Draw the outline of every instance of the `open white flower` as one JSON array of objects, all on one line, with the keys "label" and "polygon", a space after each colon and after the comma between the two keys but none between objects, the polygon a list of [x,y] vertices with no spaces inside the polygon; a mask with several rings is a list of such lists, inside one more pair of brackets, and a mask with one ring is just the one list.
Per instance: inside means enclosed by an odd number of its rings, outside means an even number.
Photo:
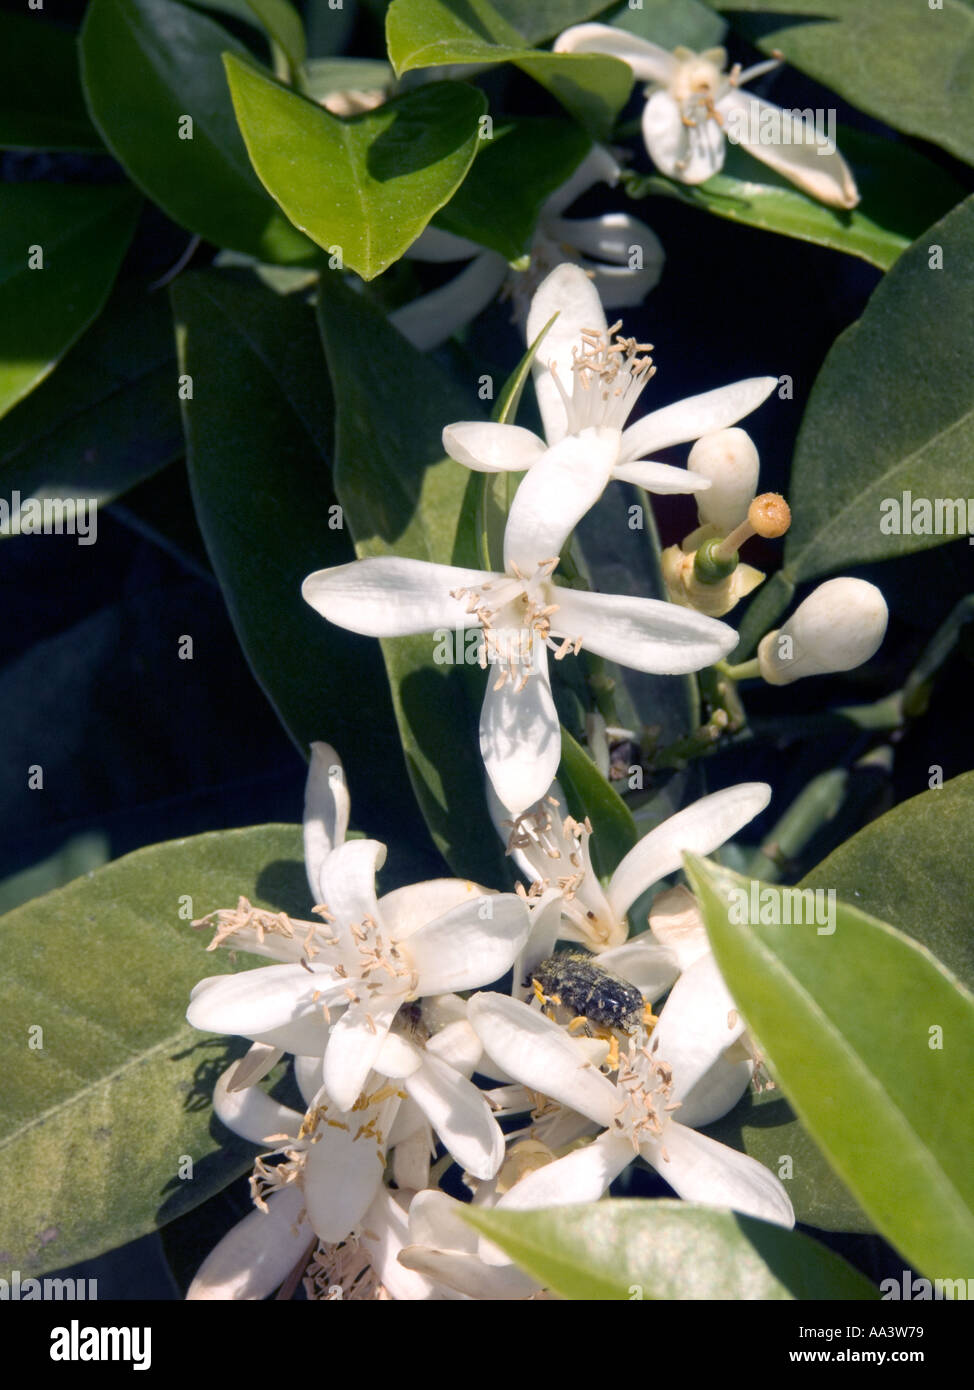
[{"label": "open white flower", "polygon": [[568,263],[559,266],[542,282],[532,301],[525,334],[531,344],[553,316],[558,315],[541,343],[533,367],[534,384],[546,439],[520,426],[491,422],[459,422],[444,428],[443,447],[455,460],[476,471],[528,471],[512,503],[511,516],[517,526],[532,517],[541,522],[556,509],[565,537],[596,501],[612,478],[661,494],[695,492],[710,488],[710,478],[650,458],[651,453],[729,427],[758,407],[778,383],[774,376],[751,378],[663,407],[626,426],[627,419],[654,371],[646,344],[615,336],[621,324],[609,327],[595,284],[576,266]]},{"label": "open white flower", "polygon": [[568,180],[548,198],[541,209],[530,252],[530,268],[515,272],[502,254],[435,227],[427,227],[406,253],[407,258],[432,262],[470,262],[451,281],[390,313],[389,320],[415,346],[424,351],[437,346],[477,316],[502,293],[510,293],[521,326],[526,318],[529,297],[541,278],[562,261],[571,260],[591,277],[607,308],[638,305],[659,280],[665,255],[653,231],[629,212],[612,212],[593,218],[570,218],[562,215],[578,197],[599,182],[616,185],[621,169],[607,149],[595,144]]},{"label": "open white flower", "polygon": [[553,46],[556,52],[601,52],[620,59],[629,65],[637,79],[649,82],[642,124],[647,151],[662,173],[687,184],[700,184],[722,169],[725,153],[725,134],[809,194],[829,206],[849,210],[859,203],[859,195],[852,173],[832,141],[801,113],[791,113],[740,89],[743,84],[778,66],[778,59],[761,62],[742,72],[739,64],[726,73],[727,54],[722,47],[697,54],[683,47],[670,52],[629,32],[601,24],[583,24],[567,29]]},{"label": "open white flower", "polygon": [[604,1131],[594,1142],[530,1174],[497,1205],[510,1209],[530,1209],[598,1199],[637,1154],[656,1169],[683,1199],[725,1207],[789,1227],[794,1223],[794,1211],[781,1183],[757,1161],[697,1132],[694,1126],[710,1123],[732,1108],[748,1085],[753,1063],[733,1051],[744,1029],[711,957],[706,955],[680,977],[665,1005],[648,1046],[635,1035],[614,1082],[594,1065],[581,1041],[525,1003],[497,994],[478,994],[469,1003],[469,1017],[489,1056],[524,1086],[585,1117]]}]

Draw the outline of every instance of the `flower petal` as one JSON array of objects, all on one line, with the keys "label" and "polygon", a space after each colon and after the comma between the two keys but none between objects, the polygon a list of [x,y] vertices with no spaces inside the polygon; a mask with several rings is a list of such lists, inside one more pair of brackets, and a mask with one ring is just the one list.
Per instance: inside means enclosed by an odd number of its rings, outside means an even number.
[{"label": "flower petal", "polygon": [[508,1301],[526,1298],[539,1289],[538,1283],[511,1264],[495,1267],[487,1266],[477,1255],[413,1244],[405,1246],[399,1256],[400,1263],[406,1268],[422,1274],[439,1285],[475,1300],[484,1301]]},{"label": "flower petal", "polygon": [[425,352],[440,345],[469,323],[494,300],[504,281],[508,270],[507,262],[499,253],[475,247],[480,252],[471,263],[446,283],[389,313],[389,321],[417,350]]},{"label": "flower petal", "polygon": [[667,1000],[652,1036],[651,1052],[671,1068],[673,1076],[672,1102],[682,1103],[678,1118],[681,1123],[694,1126],[709,1123],[723,1115],[737,1103],[749,1083],[753,1068],[745,1057],[723,1069],[720,1088],[706,1087],[706,1108],[720,1107],[703,1117],[704,1091],[695,1092],[721,1060],[725,1052],[744,1032],[744,1024],[724,983],[713,955],[708,953],[681,975]]},{"label": "flower petal", "polygon": [[385,1164],[385,1151],[372,1134],[361,1134],[361,1127],[375,1110],[371,1107],[364,1111],[342,1117],[339,1123],[349,1126],[324,1125],[318,1130],[319,1142],[310,1146],[303,1172],[303,1185],[309,1221],[321,1240],[331,1244],[344,1240],[361,1221],[375,1197],[381,1183]]},{"label": "flower petal", "polygon": [[717,1207],[724,1207],[790,1228],[795,1222],[793,1207],[782,1184],[771,1172],[756,1160],[673,1120],[665,1128],[662,1140],[645,1141],[641,1146],[641,1153],[680,1196],[686,1200]]},{"label": "flower petal", "polygon": [[334,996],[340,984],[332,971],[313,968],[311,973],[301,965],[284,964],[265,967],[233,975],[210,977],[202,981],[194,988],[186,1017],[192,1026],[208,1032],[224,1034],[240,1034],[281,1045],[265,1035],[308,1014],[320,1012],[320,1002]]},{"label": "flower petal", "polygon": [[226,1090],[231,1091],[242,1091],[256,1084],[277,1064],[283,1054],[283,1049],[261,1042],[254,1042],[246,1055],[229,1069],[226,1081]]},{"label": "flower petal", "polygon": [[[625,269],[629,278],[639,280],[644,294],[659,281],[665,258],[663,248],[657,236],[643,221],[625,212],[610,212],[591,219],[571,218],[552,219],[546,226],[546,232],[553,239],[594,259],[594,263],[607,263],[614,269]],[[638,250],[637,266],[633,267],[632,262]]]},{"label": "flower petal", "polygon": [[557,770],[561,757],[561,731],[548,679],[546,649],[538,644],[539,671],[529,677],[524,688],[518,691],[510,678],[498,691],[491,671],[488,676],[479,729],[480,750],[488,776],[499,799],[512,815],[519,815],[545,794]]},{"label": "flower petal", "polygon": [[563,388],[571,398],[573,377],[572,348],[580,349],[582,329],[605,332],[607,323],[597,290],[583,270],[569,261],[555,268],[542,282],[533,296],[526,324],[526,341],[531,345],[554,314],[558,316],[540,344],[533,366],[534,385],[547,442],[551,447],[563,439],[567,431],[567,420],[563,401],[551,373],[553,363]]},{"label": "flower petal", "polygon": [[270,1197],[267,1203],[267,1212],[255,1209],[229,1231],[206,1258],[185,1294],[188,1301],[213,1300],[262,1300],[281,1284],[307,1250],[313,1236],[310,1225],[303,1215],[304,1197],[298,1186],[291,1186]]},{"label": "flower petal", "polygon": [[318,875],[322,905],[326,907],[336,920],[329,924],[336,935],[350,939],[350,926],[361,924],[365,918],[379,919],[380,915],[375,892],[375,875],[386,860],[386,847],[376,840],[349,840],[335,849],[322,864]]},{"label": "flower petal", "polygon": [[310,574],[302,584],[302,597],[324,618],[349,630],[374,637],[407,635],[432,631],[439,627],[460,628],[479,625],[476,615],[467,612],[465,600],[453,598],[450,592],[462,588],[477,588],[495,576],[482,571],[462,569],[404,557],[388,556],[362,559]]},{"label": "flower petal", "polygon": [[467,1079],[435,1055],[427,1052],[420,1068],[405,1079],[404,1085],[407,1092],[423,1111],[448,1151],[459,1164],[476,1178],[487,1181],[497,1173],[503,1160],[505,1147],[504,1137],[482,1092]]},{"label": "flower petal", "polygon": [[622,917],[639,896],[659,880],[681,867],[684,851],[705,855],[712,853],[770,804],[771,787],[764,783],[742,783],[704,797],[668,818],[642,838],[619,864],[610,881],[608,895],[613,910]]},{"label": "flower petal", "polygon": [[690,185],[701,184],[721,170],[725,155],[725,139],[720,124],[709,118],[699,119],[692,125],[686,124],[679,104],[667,90],[657,90],[650,95],[642,115],[642,132],[648,154],[660,171],[675,180]]},{"label": "flower petal", "polygon": [[379,898],[378,905],[382,920],[392,941],[401,942],[426,923],[460,905],[478,900],[490,891],[468,880],[443,878],[403,886]]},{"label": "flower petal", "polygon": [[389,998],[379,994],[352,1002],[332,1029],[324,1057],[323,1080],[329,1096],[342,1111],[351,1111],[364,1087],[370,1071],[381,1053],[387,1034],[401,1002],[401,997]]},{"label": "flower petal", "polygon": [[583,193],[598,183],[603,182],[613,186],[618,182],[620,166],[606,147],[594,144],[570,177],[551,194],[543,206],[541,216],[543,222],[556,218],[568,208]]},{"label": "flower petal", "polygon": [[643,488],[647,491],[663,495],[707,492],[711,486],[710,480],[697,473],[685,468],[650,460],[643,460],[617,465],[613,472],[614,479],[631,483]]},{"label": "flower petal", "polygon": [[530,1210],[599,1200],[612,1182],[636,1156],[631,1141],[607,1132],[590,1144],[574,1150],[566,1156],[535,1170],[515,1184],[496,1204],[497,1210]]},{"label": "flower petal", "polygon": [[256,1144],[264,1144],[270,1135],[284,1134],[296,1139],[304,1117],[298,1112],[276,1101],[256,1085],[240,1091],[229,1091],[227,1084],[236,1067],[232,1066],[221,1074],[214,1088],[213,1107],[219,1119],[234,1133]]},{"label": "flower petal", "polygon": [[350,800],[341,759],[329,744],[315,741],[311,746],[311,757],[305,791],[304,820],[304,848],[306,869],[314,903],[320,903],[322,896],[319,874],[326,857],[345,840],[350,810]]},{"label": "flower petal", "polygon": [[402,1079],[417,1071],[423,1062],[423,1054],[420,1048],[398,1033],[388,1032],[374,1063],[375,1070],[381,1075],[391,1079]]},{"label": "flower petal", "polygon": [[563,636],[580,637],[588,650],[636,670],[665,674],[682,674],[697,671],[727,655],[737,643],[737,634],[726,624],[665,601],[619,595],[609,595],[558,588],[554,591],[560,609],[552,618],[552,628]]},{"label": "flower petal", "polygon": [[483,253],[483,247],[468,239],[433,226],[429,224],[407,249],[404,254],[406,259],[429,263],[448,263],[467,259]]},{"label": "flower petal", "polygon": [[450,457],[472,470],[486,473],[527,471],[544,455],[547,446],[544,441],[531,431],[516,425],[487,422],[460,422],[444,428],[442,438],[444,450]]},{"label": "flower petal", "polygon": [[[860,200],[855,180],[845,160],[829,140],[820,140],[813,125],[794,117],[791,113],[748,93],[733,89],[718,102],[718,110],[727,119],[731,131],[740,130],[739,142],[752,155],[828,206],[846,210],[856,207]],[[759,135],[769,128],[778,138],[767,144]]]},{"label": "flower petal", "polygon": [[513,575],[515,565],[524,575],[531,575],[542,562],[559,555],[567,539],[578,522],[599,499],[619,458],[620,434],[616,429],[587,427],[578,434],[566,436],[535,462],[519,486],[508,514],[504,538],[505,570]]},{"label": "flower petal", "polygon": [[409,1270],[399,1262],[398,1256],[409,1237],[408,1216],[390,1191],[383,1187],[379,1191],[365,1216],[358,1239],[368,1256],[379,1282],[395,1300],[424,1301],[441,1296],[430,1281],[417,1272]]},{"label": "flower petal", "polygon": [[409,938],[408,952],[419,979],[415,992],[421,996],[475,988],[488,984],[504,975],[527,939],[531,924],[530,913],[523,899],[515,894],[488,894],[474,903],[458,907],[428,923]]},{"label": "flower petal", "polygon": [[637,987],[647,1001],[652,1002],[660,997],[679,979],[680,967],[673,953],[664,946],[647,939],[648,934],[643,934],[633,941],[599,952],[596,963]]},{"label": "flower petal", "polygon": [[426,1052],[434,1055],[468,1078],[478,1066],[483,1054],[482,1044],[466,1017],[448,1024],[430,1038],[426,1045]]},{"label": "flower petal", "polygon": [[[394,1181],[400,1190],[417,1190],[426,1188],[430,1180],[431,1155],[436,1152],[431,1129],[423,1116],[422,1123],[403,1139],[398,1139],[394,1145],[390,1134],[390,1147],[392,1151]],[[400,1108],[399,1116],[406,1109],[405,1105]]]},{"label": "flower petal", "polygon": [[619,58],[631,67],[636,78],[642,81],[667,83],[678,64],[673,55],[665,49],[625,30],[597,23],[587,23],[570,27],[560,35],[553,46],[555,52],[596,52]]},{"label": "flower petal", "polygon": [[680,884],[657,895],[652,902],[649,914],[649,922],[653,937],[673,953],[682,972],[697,960],[710,951],[709,939],[695,897],[685,885]]},{"label": "flower petal", "polygon": [[755,410],[765,400],[778,384],[777,377],[766,376],[745,379],[727,386],[693,396],[651,412],[627,428],[623,434],[620,463],[634,462],[670,445],[694,441],[703,435],[727,428]]},{"label": "flower petal", "polygon": [[528,1088],[547,1096],[608,1128],[618,1106],[616,1087],[589,1063],[574,1039],[552,1021],[522,1002],[496,993],[482,993],[473,996],[468,1005],[468,1016],[490,1057],[511,1076]]}]

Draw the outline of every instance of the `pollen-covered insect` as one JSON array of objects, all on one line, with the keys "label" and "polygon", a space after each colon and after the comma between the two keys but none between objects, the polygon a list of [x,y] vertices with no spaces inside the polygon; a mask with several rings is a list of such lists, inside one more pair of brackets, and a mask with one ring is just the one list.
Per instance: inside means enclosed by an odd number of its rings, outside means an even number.
[{"label": "pollen-covered insect", "polygon": [[629,1032],[649,1018],[643,996],[635,986],[596,964],[592,957],[581,952],[561,952],[543,960],[532,973],[531,980],[536,996],[543,1006],[551,1004],[563,1006],[588,1023]]}]

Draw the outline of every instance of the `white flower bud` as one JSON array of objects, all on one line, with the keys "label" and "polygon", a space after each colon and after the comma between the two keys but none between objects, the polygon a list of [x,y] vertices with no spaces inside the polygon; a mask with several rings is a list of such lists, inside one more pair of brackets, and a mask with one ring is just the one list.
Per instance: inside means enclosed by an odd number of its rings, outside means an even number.
[{"label": "white flower bud", "polygon": [[749,505],[757,492],[760,456],[745,430],[735,427],[704,435],[694,445],[688,458],[688,469],[711,479],[712,487],[696,496],[700,524],[714,523],[722,535],[727,535],[746,519]]},{"label": "white flower bud", "polygon": [[816,588],[781,628],[766,635],[759,646],[758,659],[762,677],[773,685],[783,685],[808,676],[851,669],[869,660],[878,649],[886,632],[889,611],[882,594],[876,586],[858,579],[844,577],[830,580]]}]

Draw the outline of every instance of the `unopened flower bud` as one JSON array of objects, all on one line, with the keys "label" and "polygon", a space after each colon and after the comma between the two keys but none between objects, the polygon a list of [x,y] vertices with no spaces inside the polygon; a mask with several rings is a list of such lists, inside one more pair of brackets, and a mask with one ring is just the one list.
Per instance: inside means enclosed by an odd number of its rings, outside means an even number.
[{"label": "unopened flower bud", "polygon": [[808,676],[852,669],[869,660],[879,648],[885,634],[888,618],[887,606],[880,590],[870,583],[857,579],[844,577],[827,581],[814,590],[781,628],[766,635],[758,647],[758,660],[762,677],[773,685],[783,685]]},{"label": "unopened flower bud", "polygon": [[688,469],[711,479],[711,488],[698,494],[696,498],[700,523],[715,525],[722,536],[726,535],[744,521],[758,485],[759,465],[758,453],[748,434],[742,429],[734,427],[705,435],[696,441],[689,455]]}]

